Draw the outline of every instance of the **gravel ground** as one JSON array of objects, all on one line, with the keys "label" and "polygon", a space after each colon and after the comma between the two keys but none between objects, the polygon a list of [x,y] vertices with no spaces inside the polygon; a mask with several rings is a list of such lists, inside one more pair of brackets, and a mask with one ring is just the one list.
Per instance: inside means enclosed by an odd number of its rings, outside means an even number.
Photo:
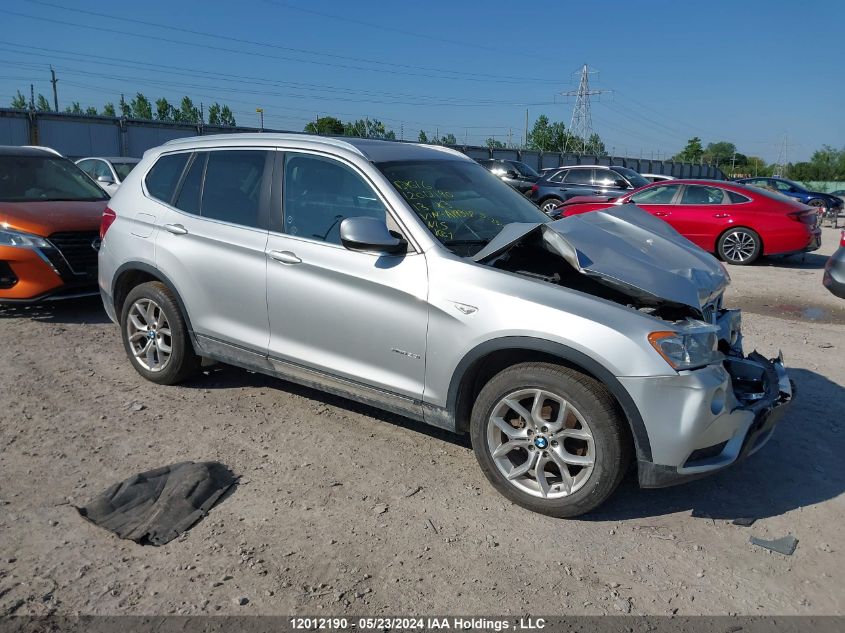
[{"label": "gravel ground", "polygon": [[[821,288],[821,267],[838,234],[826,228],[822,251],[802,258],[775,259],[747,268],[733,268],[729,302],[744,308],[745,345],[772,357],[782,348],[800,396],[765,450],[739,465],[710,478],[672,489],[641,491],[628,479],[598,514],[577,520],[557,520],[529,513],[503,500],[485,481],[465,440],[347,401],[231,367],[216,367],[184,387],[161,387],[142,381],[126,360],[117,332],[95,299],[27,309],[0,309],[0,614],[395,614],[396,610],[446,614],[845,614],[843,535],[845,471],[845,304]],[[236,490],[190,531],[164,547],[142,547],[85,522],[74,510],[113,483],[139,471],[186,459],[223,461],[242,477]],[[791,534],[800,540],[793,557],[772,553],[750,544],[749,537],[775,538]],[[756,517],[752,527],[733,526],[732,518]]]}]

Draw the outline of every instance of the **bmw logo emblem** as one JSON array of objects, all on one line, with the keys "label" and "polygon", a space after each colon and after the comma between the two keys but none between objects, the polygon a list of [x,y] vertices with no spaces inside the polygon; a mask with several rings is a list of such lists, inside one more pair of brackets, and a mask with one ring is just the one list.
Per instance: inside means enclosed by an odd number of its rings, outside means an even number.
[{"label": "bmw logo emblem", "polygon": [[548,442],[547,438],[541,436],[537,436],[534,440],[535,446],[539,449],[546,449],[548,446]]},{"label": "bmw logo emblem", "polygon": [[152,331],[148,331],[147,336],[151,340],[156,338],[156,332],[151,330]]}]

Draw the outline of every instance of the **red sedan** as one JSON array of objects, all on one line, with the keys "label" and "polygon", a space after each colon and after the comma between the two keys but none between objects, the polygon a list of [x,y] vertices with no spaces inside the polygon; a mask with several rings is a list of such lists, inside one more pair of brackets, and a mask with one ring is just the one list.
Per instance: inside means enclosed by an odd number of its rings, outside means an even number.
[{"label": "red sedan", "polygon": [[817,225],[818,215],[815,210],[790,198],[762,189],[729,182],[701,180],[674,180],[650,184],[618,198],[572,198],[559,211],[565,216],[603,209],[615,205],[631,203],[664,220],[689,240],[731,264],[744,265],[750,264],[762,255],[786,254],[816,250],[821,245],[821,230]]}]

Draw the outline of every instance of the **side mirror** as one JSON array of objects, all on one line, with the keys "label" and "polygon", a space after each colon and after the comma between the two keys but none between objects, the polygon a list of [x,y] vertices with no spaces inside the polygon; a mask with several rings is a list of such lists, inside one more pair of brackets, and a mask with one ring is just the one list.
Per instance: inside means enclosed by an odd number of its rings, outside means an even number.
[{"label": "side mirror", "polygon": [[407,242],[391,234],[383,220],[369,217],[351,217],[343,220],[340,225],[340,236],[341,242],[345,248],[355,251],[390,253],[404,252],[407,247]]},{"label": "side mirror", "polygon": [[97,177],[97,182],[101,184],[114,184],[114,181],[112,177],[106,175],[102,175]]}]

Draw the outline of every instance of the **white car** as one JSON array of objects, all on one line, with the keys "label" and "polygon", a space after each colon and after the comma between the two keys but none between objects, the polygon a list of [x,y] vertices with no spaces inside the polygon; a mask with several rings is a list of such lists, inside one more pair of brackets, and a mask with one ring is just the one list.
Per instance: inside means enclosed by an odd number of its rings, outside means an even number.
[{"label": "white car", "polygon": [[675,180],[675,177],[663,174],[651,174],[645,173],[640,175],[644,176],[643,177],[652,182]]},{"label": "white car", "polygon": [[87,174],[103,189],[111,196],[115,194],[124,179],[138,163],[140,159],[127,157],[90,157],[77,160],[76,164]]}]

